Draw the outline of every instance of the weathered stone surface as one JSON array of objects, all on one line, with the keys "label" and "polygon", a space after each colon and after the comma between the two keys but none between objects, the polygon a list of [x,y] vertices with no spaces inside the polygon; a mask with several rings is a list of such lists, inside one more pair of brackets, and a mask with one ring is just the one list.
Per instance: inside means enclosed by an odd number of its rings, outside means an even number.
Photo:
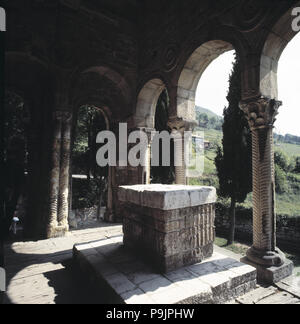
[{"label": "weathered stone surface", "polygon": [[206,187],[196,187],[194,188],[182,186],[147,185],[149,186],[133,186],[120,188],[120,199],[125,202],[123,213],[123,219],[124,241],[125,246],[132,248],[135,252],[148,261],[157,270],[161,272],[168,272],[177,269],[181,267],[199,262],[212,255],[213,251],[213,244],[215,237],[214,219],[215,211],[214,203],[216,198],[216,193],[214,188]]},{"label": "weathered stone surface", "polygon": [[[216,253],[210,258],[201,263],[186,267],[164,274],[158,274],[148,265],[136,260],[132,262],[132,268],[129,267],[128,262],[121,262],[118,266],[118,271],[110,274],[102,270],[112,267],[110,256],[120,252],[120,247],[118,243],[123,239],[120,235],[119,239],[108,239],[84,245],[76,245],[74,248],[74,254],[75,260],[95,284],[106,293],[111,303],[118,304],[122,303],[129,304],[187,304],[192,303],[196,304],[207,303],[223,303],[238,297],[252,290],[256,287],[256,270],[253,268],[219,253]],[[104,256],[97,251],[99,260],[101,260],[101,264],[96,262],[97,256],[84,250],[90,250],[92,245],[101,247],[108,246],[110,252]],[[123,249],[121,253],[127,254],[131,252]],[[140,270],[136,271],[137,264]]]},{"label": "weathered stone surface", "polygon": [[264,288],[261,287],[257,289],[244,295],[244,296],[238,298],[237,301],[241,304],[256,304],[263,299],[264,299],[276,293],[277,291],[278,290],[274,287]]},{"label": "weathered stone surface", "polygon": [[289,293],[299,298],[300,298],[300,277],[298,276],[291,276],[287,278],[280,281],[281,282],[276,283],[276,286],[280,289]]},{"label": "weathered stone surface", "polygon": [[216,195],[216,189],[212,187],[183,186],[177,185],[178,186],[156,184],[154,185],[147,185],[125,186],[120,187],[119,192],[119,199],[124,202],[128,202],[140,206],[163,210],[173,210],[215,203],[217,198]]},{"label": "weathered stone surface", "polygon": [[283,279],[288,277],[292,275],[294,266],[292,261],[286,260],[284,264],[282,266],[276,267],[277,266],[270,267],[262,266],[250,261],[247,257],[246,257],[241,260],[242,262],[250,265],[251,266],[256,268],[257,272],[257,276],[258,282],[269,284],[272,284],[277,283]]}]

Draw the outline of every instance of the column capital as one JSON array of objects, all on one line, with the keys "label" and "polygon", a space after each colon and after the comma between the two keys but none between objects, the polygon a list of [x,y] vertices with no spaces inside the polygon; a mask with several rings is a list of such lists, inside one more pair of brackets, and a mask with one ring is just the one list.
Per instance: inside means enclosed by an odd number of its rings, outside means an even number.
[{"label": "column capital", "polygon": [[279,109],[283,102],[268,98],[261,96],[255,98],[240,102],[240,107],[245,113],[249,123],[251,130],[254,130],[266,128],[273,128],[276,118]]},{"label": "column capital", "polygon": [[168,122],[168,127],[172,130],[176,130],[183,133],[185,131],[189,131],[193,129],[197,124],[198,123],[194,120],[187,120],[177,117],[171,117]]},{"label": "column capital", "polygon": [[72,113],[68,111],[55,111],[53,114],[54,120],[57,120],[63,122],[70,122],[72,118]]}]

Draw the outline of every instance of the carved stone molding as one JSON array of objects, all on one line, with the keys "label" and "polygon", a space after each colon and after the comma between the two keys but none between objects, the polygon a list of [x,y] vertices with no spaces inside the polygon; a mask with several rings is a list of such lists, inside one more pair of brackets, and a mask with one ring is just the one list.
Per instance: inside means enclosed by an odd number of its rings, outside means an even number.
[{"label": "carved stone molding", "polygon": [[255,29],[259,27],[262,23],[263,22],[267,12],[266,8],[263,4],[261,0],[242,0],[240,4],[236,7],[235,15],[235,19],[237,27],[242,31],[250,31]]},{"label": "carved stone molding", "polygon": [[244,102],[240,102],[240,107],[245,113],[249,123],[251,130],[266,128],[272,128],[276,120],[276,115],[277,117],[279,107],[282,105],[282,102],[271,99],[264,97],[260,97]]},{"label": "carved stone molding", "polygon": [[168,122],[168,127],[172,130],[176,130],[180,132],[189,131],[193,129],[197,124],[197,122],[193,120],[187,120],[177,117],[172,117],[174,118],[170,118]]}]

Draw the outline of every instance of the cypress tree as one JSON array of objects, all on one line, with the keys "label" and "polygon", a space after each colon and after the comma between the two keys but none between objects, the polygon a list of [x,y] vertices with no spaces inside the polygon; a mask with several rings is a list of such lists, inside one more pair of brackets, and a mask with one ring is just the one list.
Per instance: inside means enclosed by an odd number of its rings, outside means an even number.
[{"label": "cypress tree", "polygon": [[244,113],[239,107],[239,103],[241,100],[241,63],[237,55],[229,81],[230,83],[227,99],[229,104],[224,110],[223,139],[223,148],[219,147],[217,151],[217,155],[215,161],[219,179],[219,195],[225,198],[231,198],[230,215],[230,228],[228,236],[228,246],[234,242],[235,232],[236,204],[244,202],[247,196],[252,190],[252,161],[251,138],[251,134],[248,123]]}]

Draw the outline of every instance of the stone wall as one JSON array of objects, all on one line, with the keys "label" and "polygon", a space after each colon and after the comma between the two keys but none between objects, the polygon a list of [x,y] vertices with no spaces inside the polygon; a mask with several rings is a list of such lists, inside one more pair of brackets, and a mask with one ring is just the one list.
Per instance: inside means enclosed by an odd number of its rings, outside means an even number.
[{"label": "stone wall", "polygon": [[[284,249],[291,250],[296,252],[300,252],[300,217],[289,217],[285,215],[277,215],[277,244],[279,248]],[[248,209],[243,209],[237,208],[236,227],[236,238],[243,241],[252,242],[252,210]],[[216,211],[216,218],[215,222],[216,228],[216,232],[217,236],[227,236],[229,227],[229,217],[224,208],[219,205]]]}]

